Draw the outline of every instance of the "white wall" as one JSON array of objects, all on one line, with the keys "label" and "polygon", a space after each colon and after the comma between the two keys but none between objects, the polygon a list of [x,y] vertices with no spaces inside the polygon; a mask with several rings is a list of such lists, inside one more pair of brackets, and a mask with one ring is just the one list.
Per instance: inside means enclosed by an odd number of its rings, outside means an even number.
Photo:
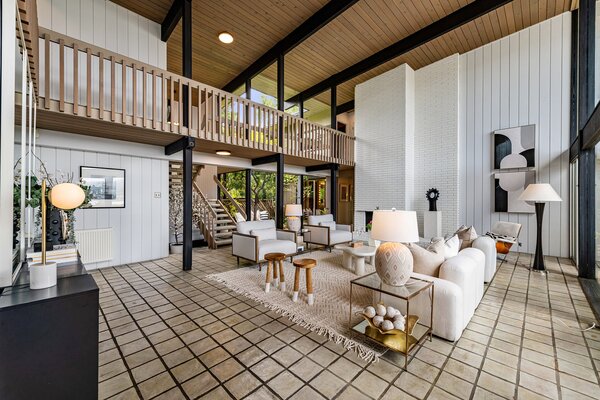
[{"label": "white wall", "polygon": [[357,86],[355,90],[355,126],[356,148],[355,185],[355,224],[358,229],[364,228],[364,214],[360,211],[371,211],[377,208],[388,209],[394,207],[400,209],[410,209],[412,174],[404,174],[407,169],[412,171],[412,147],[414,132],[414,71],[404,64]]},{"label": "white wall", "polygon": [[424,194],[431,188],[437,188],[440,192],[440,197],[437,203],[437,209],[442,212],[442,233],[453,232],[458,226],[459,199],[458,178],[459,174],[458,161],[458,131],[459,55],[455,54],[419,70],[415,71],[415,103],[414,184],[414,208],[417,212],[421,233],[423,226],[423,212],[429,210],[429,204]]},{"label": "white wall", "polygon": [[40,26],[74,38],[109,50],[166,70],[166,43],[160,40],[160,25],[107,0],[38,0],[38,21]]},{"label": "white wall", "polygon": [[[161,258],[169,255],[168,200],[168,187],[169,161],[164,155],[164,148],[79,135],[56,132],[39,129],[38,148],[37,153],[51,175],[55,176],[72,173],[76,182],[80,178],[80,166],[93,166],[125,169],[126,183],[126,208],[104,209],[81,209],[76,211],[75,230],[107,228],[113,227],[113,260],[85,266],[89,268],[104,267]],[[161,193],[160,198],[153,197],[156,192]]]},{"label": "white wall", "polygon": [[563,199],[563,203],[552,203],[546,206],[543,231],[545,255],[569,256],[569,190],[568,173],[570,68],[571,13],[565,13],[460,56],[460,185],[460,222],[474,226],[478,233],[486,233],[495,221],[500,220],[522,223],[523,227],[520,239],[523,243],[522,251],[534,252],[536,232],[535,218],[534,214],[494,213],[492,166],[492,132],[498,129],[531,124],[536,124],[536,161],[538,182],[550,183]]}]

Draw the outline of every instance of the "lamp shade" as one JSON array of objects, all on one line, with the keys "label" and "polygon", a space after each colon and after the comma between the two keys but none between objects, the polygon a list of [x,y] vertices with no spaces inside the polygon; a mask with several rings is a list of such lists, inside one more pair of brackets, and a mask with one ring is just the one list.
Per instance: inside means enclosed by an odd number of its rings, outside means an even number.
[{"label": "lamp shade", "polygon": [[388,242],[393,242],[406,243],[419,241],[419,236],[416,211],[393,210],[374,210],[373,217],[371,235],[372,239]]},{"label": "lamp shade", "polygon": [[65,210],[70,210],[78,207],[85,201],[85,193],[81,187],[72,183],[63,183],[54,186],[49,193],[50,202],[57,208]]},{"label": "lamp shade", "polygon": [[299,204],[287,204],[285,207],[285,216],[302,216],[302,206]]},{"label": "lamp shade", "polygon": [[523,191],[519,197],[519,200],[529,202],[535,202],[540,203],[562,201],[559,195],[555,191],[550,184],[544,183],[538,184],[531,184]]}]

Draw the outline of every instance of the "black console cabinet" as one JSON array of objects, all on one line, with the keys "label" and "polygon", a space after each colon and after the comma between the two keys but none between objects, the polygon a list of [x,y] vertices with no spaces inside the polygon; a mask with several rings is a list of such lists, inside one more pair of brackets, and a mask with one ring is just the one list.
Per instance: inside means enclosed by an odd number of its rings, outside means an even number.
[{"label": "black console cabinet", "polygon": [[98,324],[99,290],[92,276],[86,273],[81,264],[59,267],[58,281],[56,287],[39,290],[30,290],[28,284],[28,274],[25,270],[15,286],[5,289],[0,297],[0,399],[6,400],[57,399],[63,400],[74,399],[81,400],[98,399]]}]

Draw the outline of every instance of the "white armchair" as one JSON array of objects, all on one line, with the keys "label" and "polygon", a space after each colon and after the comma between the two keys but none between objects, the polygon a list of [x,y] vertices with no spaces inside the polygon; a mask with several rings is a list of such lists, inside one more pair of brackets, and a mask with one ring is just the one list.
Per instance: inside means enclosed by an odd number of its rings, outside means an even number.
[{"label": "white armchair", "polygon": [[332,214],[327,214],[325,215],[313,215],[308,217],[308,224],[304,226],[308,231],[304,233],[304,242],[308,244],[314,244],[329,247],[333,246],[337,244],[352,242],[352,230],[350,225],[338,224],[334,222]]},{"label": "white armchair", "polygon": [[283,253],[291,257],[296,254],[297,250],[296,237],[296,232],[292,231],[276,229],[274,220],[261,220],[257,221],[243,221],[237,223],[237,232],[233,233],[232,242],[232,252],[233,256],[237,257],[238,265],[241,258],[258,263],[264,262],[264,255],[270,253]]}]

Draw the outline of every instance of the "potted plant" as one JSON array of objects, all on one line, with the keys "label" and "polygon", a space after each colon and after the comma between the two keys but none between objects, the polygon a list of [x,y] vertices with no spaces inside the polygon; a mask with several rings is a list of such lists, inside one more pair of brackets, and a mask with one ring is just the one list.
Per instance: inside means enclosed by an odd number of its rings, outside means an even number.
[{"label": "potted plant", "polygon": [[169,194],[169,227],[171,235],[174,239],[174,242],[171,242],[169,246],[171,254],[183,254],[183,243],[180,241],[183,233],[183,224],[184,220],[183,215],[183,190],[172,188]]}]

